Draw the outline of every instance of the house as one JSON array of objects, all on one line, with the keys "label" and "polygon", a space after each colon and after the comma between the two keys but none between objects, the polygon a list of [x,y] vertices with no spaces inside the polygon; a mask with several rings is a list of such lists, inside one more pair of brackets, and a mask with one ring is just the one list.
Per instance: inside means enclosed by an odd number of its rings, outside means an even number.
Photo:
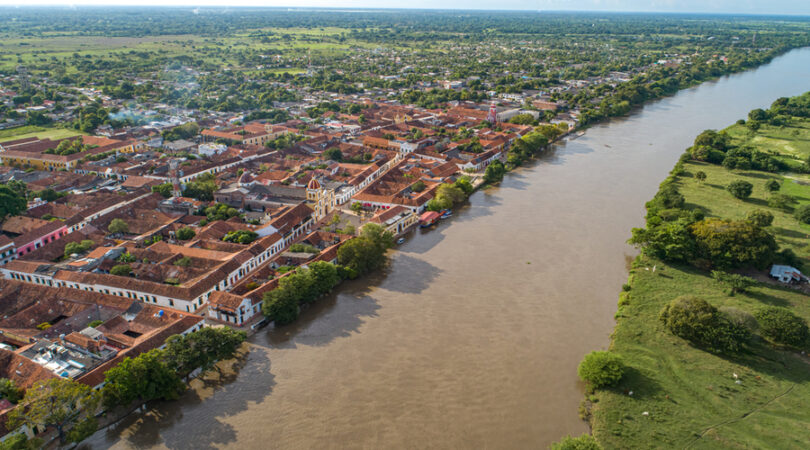
[{"label": "house", "polygon": [[791,284],[795,284],[809,281],[808,277],[804,276],[799,270],[791,266],[783,265],[772,265],[770,272],[770,276],[783,283]]}]

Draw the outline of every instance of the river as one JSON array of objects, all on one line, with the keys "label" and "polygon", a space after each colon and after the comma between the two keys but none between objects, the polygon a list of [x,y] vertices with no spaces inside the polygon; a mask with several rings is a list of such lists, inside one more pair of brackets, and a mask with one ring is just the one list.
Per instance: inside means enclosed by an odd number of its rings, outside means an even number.
[{"label": "river", "polygon": [[627,117],[590,128],[584,136],[555,146],[535,163],[509,174],[500,186],[476,192],[465,206],[431,232],[416,231],[392,256],[389,269],[373,277],[348,283],[304,313],[297,323],[279,329],[267,328],[250,339],[251,350],[240,371],[224,381],[192,390],[179,401],[158,404],[94,435],[87,443],[88,447],[197,449],[216,448],[542,448],[567,434],[578,435],[588,430],[576,413],[584,392],[576,376],[576,366],[587,352],[608,347],[618,295],[635,251],[625,243],[632,227],[643,224],[643,206],[695,136],[704,129],[725,127],[758,107],[766,107],[779,96],[791,96],[810,90],[810,49],[794,50],[757,69],[706,83],[641,108]]}]

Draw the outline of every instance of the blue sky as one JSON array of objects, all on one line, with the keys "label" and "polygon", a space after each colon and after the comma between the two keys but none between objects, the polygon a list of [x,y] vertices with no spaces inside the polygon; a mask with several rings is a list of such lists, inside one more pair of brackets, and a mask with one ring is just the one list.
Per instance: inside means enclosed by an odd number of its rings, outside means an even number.
[{"label": "blue sky", "polygon": [[430,8],[453,9],[503,9],[526,10],[612,11],[676,12],[764,14],[810,15],[810,0],[437,0],[353,0],[112,0],[0,0],[0,5],[108,5],[115,4],[143,6],[147,5],[216,6],[326,7],[367,8]]}]

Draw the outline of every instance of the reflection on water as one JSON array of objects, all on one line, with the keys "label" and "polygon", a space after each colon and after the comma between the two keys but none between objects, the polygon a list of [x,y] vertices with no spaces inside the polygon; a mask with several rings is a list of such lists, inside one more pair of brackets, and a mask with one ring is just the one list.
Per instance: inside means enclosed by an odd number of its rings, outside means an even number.
[{"label": "reflection on water", "polygon": [[369,279],[350,282],[303,313],[295,325],[263,331],[251,339],[251,351],[235,379],[189,394],[178,402],[162,404],[96,434],[89,442],[90,447],[194,449],[216,447],[245,448],[436,448],[541,448],[564,435],[588,431],[576,412],[583,393],[574,373],[584,353],[607,347],[618,293],[635,250],[625,244],[630,229],[643,223],[643,206],[695,135],[704,129],[722,127],[781,96],[794,95],[810,89],[810,50],[797,50],[760,69],[696,87],[647,106],[627,118],[592,127],[586,135],[556,147],[534,163],[507,176],[501,186],[477,192],[468,204],[430,232],[415,231],[393,257],[389,268]]}]

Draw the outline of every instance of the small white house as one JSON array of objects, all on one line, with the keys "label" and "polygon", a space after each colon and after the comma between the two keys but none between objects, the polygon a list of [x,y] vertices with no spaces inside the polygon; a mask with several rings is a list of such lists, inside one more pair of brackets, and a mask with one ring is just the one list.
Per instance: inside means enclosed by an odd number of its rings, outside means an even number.
[{"label": "small white house", "polygon": [[808,278],[802,274],[799,270],[791,266],[781,265],[773,265],[770,271],[770,276],[777,279],[783,283],[798,283],[809,280]]}]

